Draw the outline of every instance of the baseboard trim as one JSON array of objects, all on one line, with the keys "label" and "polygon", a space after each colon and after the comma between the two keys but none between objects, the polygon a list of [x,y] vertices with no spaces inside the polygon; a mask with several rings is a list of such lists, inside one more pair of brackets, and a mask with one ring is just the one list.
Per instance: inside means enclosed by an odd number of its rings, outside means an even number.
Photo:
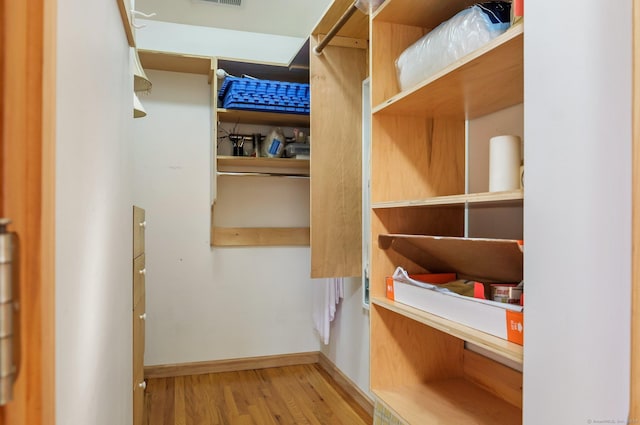
[{"label": "baseboard trim", "polygon": [[231,359],[174,364],[145,366],[144,371],[145,378],[166,378],[170,377],[214,373],[266,368],[318,363],[320,352],[303,352],[290,354]]},{"label": "baseboard trim", "polygon": [[374,411],[374,400],[372,399],[365,393],[350,379],[323,353],[321,351],[319,355],[318,363],[335,381],[342,389],[346,392],[366,411],[373,417]]}]

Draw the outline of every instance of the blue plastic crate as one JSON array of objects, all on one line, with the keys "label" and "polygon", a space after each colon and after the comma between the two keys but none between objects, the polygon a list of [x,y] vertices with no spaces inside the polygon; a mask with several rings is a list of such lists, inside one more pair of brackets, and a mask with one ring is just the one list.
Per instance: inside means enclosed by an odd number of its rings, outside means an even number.
[{"label": "blue plastic crate", "polygon": [[218,97],[225,109],[237,109],[304,114],[309,114],[310,110],[309,84],[254,79],[250,78],[226,77],[218,93]]}]

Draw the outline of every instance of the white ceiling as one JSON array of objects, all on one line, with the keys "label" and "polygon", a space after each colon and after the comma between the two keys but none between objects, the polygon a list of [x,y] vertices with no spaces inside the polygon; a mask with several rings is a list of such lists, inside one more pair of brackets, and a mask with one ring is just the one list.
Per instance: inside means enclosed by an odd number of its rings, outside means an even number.
[{"label": "white ceiling", "polygon": [[169,22],[254,32],[306,38],[329,5],[332,0],[242,0],[241,7],[211,3],[201,0],[135,0],[136,9],[145,13],[154,13],[158,14],[152,19]]}]

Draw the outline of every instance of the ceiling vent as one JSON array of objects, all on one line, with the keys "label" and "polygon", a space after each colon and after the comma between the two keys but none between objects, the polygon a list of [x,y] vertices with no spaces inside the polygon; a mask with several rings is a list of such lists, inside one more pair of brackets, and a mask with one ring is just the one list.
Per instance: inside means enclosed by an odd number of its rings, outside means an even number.
[{"label": "ceiling vent", "polygon": [[241,6],[242,0],[201,0],[208,3],[221,4],[235,6]]}]

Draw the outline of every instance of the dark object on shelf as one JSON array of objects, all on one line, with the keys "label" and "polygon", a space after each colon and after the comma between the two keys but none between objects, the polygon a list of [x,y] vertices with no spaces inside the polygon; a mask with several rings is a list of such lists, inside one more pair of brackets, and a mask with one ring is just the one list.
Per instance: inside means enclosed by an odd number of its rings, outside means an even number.
[{"label": "dark object on shelf", "polygon": [[478,5],[487,16],[492,24],[508,23],[510,22],[511,8],[511,3],[503,1],[493,1],[489,2],[479,3]]},{"label": "dark object on shelf", "polygon": [[225,109],[238,109],[268,112],[276,112],[298,114],[309,114],[310,108],[309,84],[233,77],[229,76],[225,78],[224,82],[218,93],[218,97]]}]

